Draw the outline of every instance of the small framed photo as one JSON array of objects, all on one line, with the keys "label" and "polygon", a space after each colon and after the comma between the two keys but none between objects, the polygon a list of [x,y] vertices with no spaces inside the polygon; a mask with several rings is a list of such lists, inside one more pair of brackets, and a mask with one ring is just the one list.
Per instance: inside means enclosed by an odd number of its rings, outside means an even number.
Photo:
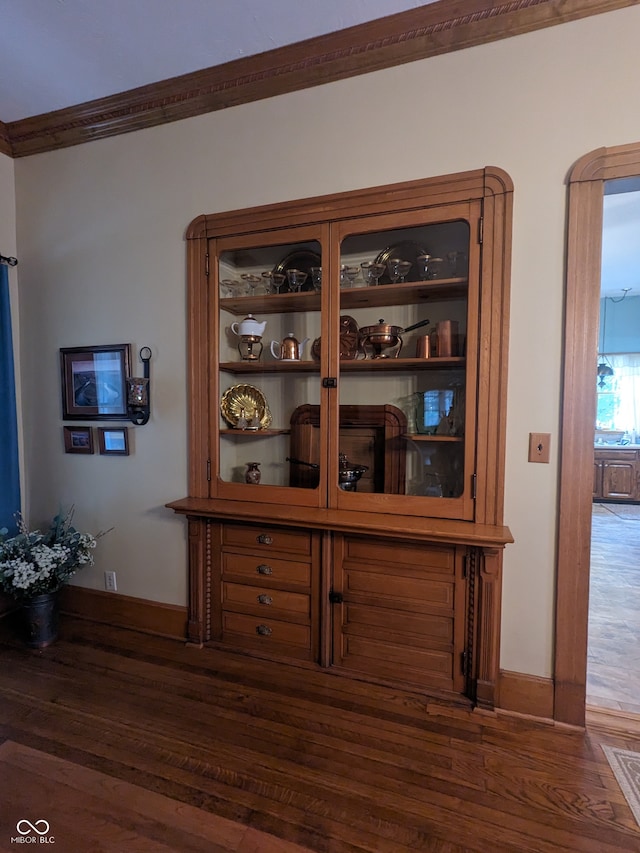
[{"label": "small framed photo", "polygon": [[89,454],[93,454],[94,450],[93,445],[93,432],[91,427],[79,426],[63,426],[65,450],[66,453]]},{"label": "small framed photo", "polygon": [[60,349],[63,419],[104,420],[127,418],[126,377],[130,375],[130,344],[66,348]]},{"label": "small framed photo", "polygon": [[128,431],[128,427],[107,427],[103,428],[98,428],[99,446],[99,452],[103,455],[129,455]]}]

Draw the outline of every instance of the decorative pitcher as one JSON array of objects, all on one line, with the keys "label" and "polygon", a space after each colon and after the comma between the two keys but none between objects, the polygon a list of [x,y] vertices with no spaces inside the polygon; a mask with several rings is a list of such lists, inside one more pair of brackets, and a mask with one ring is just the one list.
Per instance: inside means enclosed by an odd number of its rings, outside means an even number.
[{"label": "decorative pitcher", "polygon": [[302,342],[298,342],[293,333],[289,333],[279,344],[276,340],[271,342],[271,353],[275,359],[290,361],[296,361],[301,360],[304,348],[310,338],[305,338]]}]

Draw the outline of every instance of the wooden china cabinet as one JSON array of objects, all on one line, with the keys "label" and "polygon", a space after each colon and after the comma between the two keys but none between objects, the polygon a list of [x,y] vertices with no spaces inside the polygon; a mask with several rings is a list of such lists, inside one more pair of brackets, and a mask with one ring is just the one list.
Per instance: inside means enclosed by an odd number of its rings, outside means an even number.
[{"label": "wooden china cabinet", "polygon": [[199,217],[188,228],[190,431],[189,496],[167,505],[189,519],[189,640],[195,644],[279,660],[286,664],[403,688],[467,704],[493,708],[498,673],[502,553],[511,536],[502,519],[509,276],[512,185],[500,169],[488,168],[459,174]]}]

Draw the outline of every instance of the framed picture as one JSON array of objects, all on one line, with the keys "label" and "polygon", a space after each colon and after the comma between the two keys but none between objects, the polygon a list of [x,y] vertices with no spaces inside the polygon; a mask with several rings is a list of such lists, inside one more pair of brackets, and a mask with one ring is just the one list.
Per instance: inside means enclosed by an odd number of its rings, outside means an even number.
[{"label": "framed picture", "polygon": [[127,399],[125,378],[130,375],[131,351],[131,344],[119,344],[87,347],[64,348],[60,350],[62,391],[63,419],[103,420],[127,418]]},{"label": "framed picture", "polygon": [[102,427],[98,428],[99,446],[99,453],[105,455],[129,455],[128,432],[127,427]]},{"label": "framed picture", "polygon": [[91,427],[79,426],[63,426],[65,450],[66,453],[89,454],[93,454],[93,432]]}]

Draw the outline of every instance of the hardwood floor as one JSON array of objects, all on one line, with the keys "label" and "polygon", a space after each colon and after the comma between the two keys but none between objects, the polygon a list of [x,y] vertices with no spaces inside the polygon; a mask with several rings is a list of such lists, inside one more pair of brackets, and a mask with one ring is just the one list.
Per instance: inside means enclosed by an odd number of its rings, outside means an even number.
[{"label": "hardwood floor", "polygon": [[591,546],[587,699],[587,705],[628,713],[640,714],[640,506],[632,504],[615,504],[603,503],[593,505]]},{"label": "hardwood floor", "polygon": [[[29,650],[16,639],[9,619],[0,620],[0,734],[15,762],[35,761],[33,750],[50,760],[51,779],[44,788],[29,783],[24,766],[10,772],[0,751],[0,779],[5,817],[8,802],[29,810],[17,819],[60,821],[55,842],[58,853],[86,850],[128,853],[242,850],[243,827],[326,853],[405,853],[409,851],[531,853],[640,851],[640,832],[599,745],[603,743],[640,750],[639,734],[590,729],[585,732],[519,718],[445,707],[420,696],[296,668],[186,646],[179,642],[65,617],[58,643],[43,651]],[[270,853],[272,838],[253,835],[244,839],[254,853]],[[104,802],[84,799],[95,792],[94,783],[107,789],[117,833]],[[83,847],[76,840],[75,808],[90,842]],[[0,850],[16,849],[3,829]],[[215,818],[241,825],[219,824],[220,839],[215,838]],[[163,798],[155,809],[152,795]],[[64,785],[76,789],[68,797]]]}]

